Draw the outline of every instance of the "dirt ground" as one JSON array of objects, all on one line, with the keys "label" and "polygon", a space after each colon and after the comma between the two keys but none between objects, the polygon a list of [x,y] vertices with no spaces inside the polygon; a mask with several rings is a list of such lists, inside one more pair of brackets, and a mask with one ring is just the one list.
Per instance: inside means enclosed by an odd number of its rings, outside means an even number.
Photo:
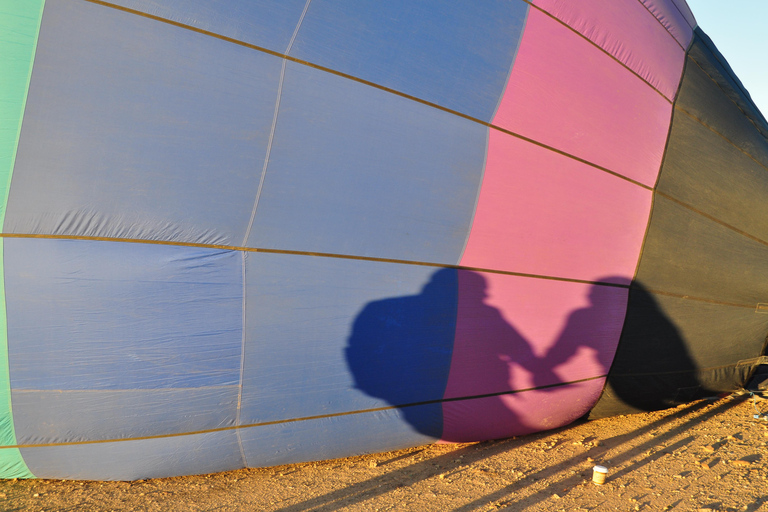
[{"label": "dirt ground", "polygon": [[[768,421],[754,418],[755,410],[768,410],[768,401],[754,403],[748,395],[734,395],[717,400],[696,402],[668,410],[579,423],[548,432],[504,440],[469,444],[431,445],[400,451],[320,462],[196,476],[126,482],[14,480],[0,482],[0,510],[80,511],[125,510],[199,511],[438,511],[541,510],[545,511],[612,510],[746,511],[768,510]],[[591,483],[592,467],[600,463],[609,469],[608,480],[602,487]]]}]

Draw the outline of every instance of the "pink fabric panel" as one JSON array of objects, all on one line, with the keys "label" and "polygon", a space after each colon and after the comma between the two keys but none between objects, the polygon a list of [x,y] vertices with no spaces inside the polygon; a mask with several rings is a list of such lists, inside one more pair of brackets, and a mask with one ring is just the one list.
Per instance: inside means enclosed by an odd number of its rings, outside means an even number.
[{"label": "pink fabric panel", "polygon": [[696,21],[687,4],[684,0],[640,0],[645,6],[659,21],[678,41],[683,47],[687,48],[693,36],[693,30],[697,25]]},{"label": "pink fabric panel", "polygon": [[491,130],[485,174],[472,229],[460,264],[464,266],[586,280],[595,280],[607,274],[625,276],[627,284],[634,273],[651,205],[652,192],[587,165],[495,130]]},{"label": "pink fabric panel", "polygon": [[569,424],[586,414],[597,401],[604,385],[605,378],[542,390],[535,390],[516,394],[446,403],[443,408],[444,424],[443,442],[470,442],[482,440],[507,438],[560,427]]},{"label": "pink fabric panel", "polygon": [[674,98],[681,76],[685,55],[684,50],[674,38],[644,6],[636,0],[597,0],[575,2],[571,0],[534,0],[534,5],[540,7],[588,38],[637,73],[671,100]]},{"label": "pink fabric panel", "polygon": [[[625,315],[628,291],[622,288],[467,271],[460,271],[458,313],[452,361],[444,398],[467,397],[533,388],[606,375],[612,361]],[[444,440],[452,440],[457,433],[477,432],[474,440],[490,438],[485,434],[480,434],[487,425],[495,424],[500,413],[519,429],[541,430],[541,414],[562,421],[570,420],[574,410],[568,408],[543,410],[541,402],[533,401],[534,407],[514,394],[480,400],[447,402],[443,406],[445,419]],[[579,410],[587,411],[594,403],[599,392],[588,386],[584,396],[569,395],[568,401],[579,402]],[[543,396],[556,396],[552,390],[542,390]],[[569,385],[558,389],[583,389]]]},{"label": "pink fabric panel", "polygon": [[515,63],[493,124],[512,131],[604,167],[649,186],[653,186],[661,164],[671,113],[671,103],[603,52],[565,26],[536,9],[531,9]]}]

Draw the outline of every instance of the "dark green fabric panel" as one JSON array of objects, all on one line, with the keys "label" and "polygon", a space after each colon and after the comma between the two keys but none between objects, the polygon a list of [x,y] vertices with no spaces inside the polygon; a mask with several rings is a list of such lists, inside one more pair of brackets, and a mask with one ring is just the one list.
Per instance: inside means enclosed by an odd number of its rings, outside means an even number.
[{"label": "dark green fabric panel", "polygon": [[699,65],[718,85],[732,102],[736,104],[743,113],[760,133],[768,138],[768,123],[755,105],[750,96],[725,59],[708,36],[698,27],[694,34],[694,40],[688,52],[689,57],[696,61]]},{"label": "dark green fabric panel", "polygon": [[657,189],[719,220],[762,240],[768,239],[768,171],[726,140],[685,114],[677,113],[674,120],[663,169]]},{"label": "dark green fabric panel", "polygon": [[[680,109],[695,117],[729,140],[736,146],[764,165],[768,166],[768,140],[756,129],[755,125],[723,90],[721,85],[714,81],[704,70],[698,62],[689,57],[687,61],[684,77],[676,105]],[[689,116],[678,111],[675,115],[673,126],[681,119]],[[675,142],[675,135],[670,140]]]},{"label": "dark green fabric panel", "polygon": [[[44,0],[21,2],[17,0],[0,0],[0,142],[0,227],[4,221],[10,184],[13,173],[24,111],[26,104],[31,71],[34,60],[44,4]],[[12,446],[18,444],[14,427],[10,387],[6,309],[5,304],[3,242],[0,238],[0,446]],[[34,478],[17,448],[0,449],[0,478]]]},{"label": "dark green fabric panel", "polygon": [[[655,374],[645,376],[641,379],[615,379],[607,384],[597,404],[589,413],[588,419],[598,419],[613,416],[645,412],[673,407],[699,399],[715,397],[722,393],[730,393],[741,388],[753,372],[754,367],[747,365],[732,365],[720,369],[694,372],[672,376]],[[635,393],[630,398],[621,390],[632,386]]]},{"label": "dark green fabric panel", "polygon": [[633,305],[627,316],[620,346],[610,373],[612,377],[648,373],[672,372],[690,369],[705,369],[729,365],[759,356],[763,348],[768,332],[768,314],[759,312],[752,308],[724,305],[677,297],[655,294],[634,285],[630,292],[630,300]]},{"label": "dark green fabric panel", "polygon": [[722,302],[754,306],[758,303],[768,302],[768,247],[662,196],[657,195],[637,277],[639,281],[649,288],[683,296],[689,296]]},{"label": "dark green fabric panel", "polygon": [[630,291],[629,301],[632,306],[628,312],[618,350],[609,374],[608,384],[600,400],[591,413],[591,417],[599,417],[665,408],[699,398],[736,390],[744,385],[753,368],[754,359],[762,353],[768,331],[768,314],[756,312],[754,308],[737,307],[651,293],[636,282]]}]

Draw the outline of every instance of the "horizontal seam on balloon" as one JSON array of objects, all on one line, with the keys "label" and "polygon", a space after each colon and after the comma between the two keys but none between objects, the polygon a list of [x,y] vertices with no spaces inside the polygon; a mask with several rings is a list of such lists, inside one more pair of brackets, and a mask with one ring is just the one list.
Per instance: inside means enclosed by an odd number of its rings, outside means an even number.
[{"label": "horizontal seam on balloon", "polygon": [[673,100],[669,98],[635,71],[612,54],[580,32],[555,16],[542,8],[533,4],[531,0],[521,0],[566,27],[573,32],[590,43],[592,45],[608,56],[644,83],[661,96],[669,103],[671,104]]},{"label": "horizontal seam on balloon", "polygon": [[314,420],[401,409],[411,407],[496,397],[565,386],[606,378],[607,374],[565,382],[530,388],[462,397],[439,399],[398,405],[337,413],[255,423],[180,433],[100,440],[79,441],[56,443],[35,443],[0,446],[0,449],[53,447],[126,442],[169,438],[232,431],[243,429]]},{"label": "horizontal seam on balloon", "polygon": [[717,218],[700,210],[695,207],[661,191],[657,190],[656,193],[663,197],[680,205],[712,221],[737,233],[755,242],[768,246],[768,241],[763,240],[740,229]]},{"label": "horizontal seam on balloon", "polygon": [[751,362],[757,363],[760,358],[759,357],[726,365],[692,369],[686,370],[679,370],[663,372],[653,372],[631,373],[611,374],[610,378],[623,377],[645,376],[668,375],[691,374],[700,372],[730,368],[737,368],[741,366],[749,366]]},{"label": "horizontal seam on balloon", "polygon": [[645,4],[642,0],[637,0],[649,13],[653,17],[681,48],[685,51],[687,49],[683,45],[672,33],[653,12],[651,12],[649,8]]},{"label": "horizontal seam on balloon", "polygon": [[[82,0],[88,3],[92,3],[181,28],[195,32],[287,60],[302,65],[381,90],[467,120],[512,136],[580,162],[651,191],[651,187],[594,163],[498,126],[488,122],[440,105],[361,78],[280,53],[272,50],[202,29],[150,14],[116,5],[100,0]],[[671,104],[672,100],[666,99]]]},{"label": "horizontal seam on balloon", "polygon": [[629,284],[613,283],[543,275],[466,266],[373,257],[301,251],[255,248],[208,244],[120,238],[94,237],[71,235],[50,235],[3,233],[0,238],[68,240],[94,241],[156,245],[213,249],[259,253],[318,257],[342,259],[421,266],[479,272],[558,281],[622,288],[629,288]]},{"label": "horizontal seam on balloon", "polygon": [[587,165],[640,187],[647,190],[654,190],[651,186],[647,185],[604,167],[558,149],[498,126],[478,120],[476,121],[496,130],[520,139],[524,141],[569,158]]},{"label": "horizontal seam on balloon", "polygon": [[133,393],[156,392],[174,392],[193,391],[237,389],[239,387],[236,383],[232,385],[210,386],[175,388],[147,388],[95,389],[35,389],[13,388],[10,390],[14,393]]},{"label": "horizontal seam on balloon", "polygon": [[768,166],[759,161],[751,154],[742,148],[719,131],[702,120],[695,115],[681,107],[676,106],[675,109],[685,114],[703,126],[722,138],[736,149],[745,155],[761,167],[768,171]]},{"label": "horizontal seam on balloon", "polygon": [[[730,97],[717,80],[708,73],[697,60],[689,54],[686,56],[693,61],[699,68],[721,91],[725,96],[747,119],[758,131],[758,132],[762,134],[762,132],[760,128],[755,122],[742,108],[739,104]],[[718,61],[722,66],[723,63],[718,60]]]},{"label": "horizontal seam on balloon", "polygon": [[650,292],[655,294],[690,300],[718,305],[733,307],[738,307],[748,309],[755,309],[756,303],[749,304],[743,303],[737,303],[722,301],[700,297],[693,296],[660,290],[657,289],[645,288]]}]

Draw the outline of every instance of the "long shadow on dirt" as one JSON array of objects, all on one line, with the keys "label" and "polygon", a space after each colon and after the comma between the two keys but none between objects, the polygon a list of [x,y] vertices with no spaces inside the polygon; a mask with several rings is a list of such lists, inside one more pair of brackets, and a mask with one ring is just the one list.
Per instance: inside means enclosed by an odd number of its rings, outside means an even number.
[{"label": "long shadow on dirt", "polygon": [[[563,478],[525,499],[526,506],[540,502],[562,488],[569,488],[583,481],[583,475],[570,475],[570,470],[580,467],[587,456],[596,458],[609,449],[613,450],[642,436],[679,420],[688,419],[685,423],[657,435],[642,444],[631,447],[611,457],[614,466],[636,459],[631,465],[619,471],[622,475],[646,465],[670,450],[682,447],[694,439],[690,436],[677,441],[671,445],[667,443],[703,422],[736,406],[743,400],[725,400],[701,414],[697,414],[712,404],[708,401],[701,401],[682,407],[677,411],[631,432],[601,440],[601,445],[557,464],[540,469],[501,489],[478,498],[455,510],[459,512],[474,511],[511,496],[537,481],[564,473]],[[568,432],[570,425],[559,429],[512,439],[479,443],[427,460],[421,461],[362,482],[280,509],[285,512],[312,511],[331,511],[356,505],[404,486],[409,486],[445,473],[459,471],[463,468],[508,450],[513,450],[560,432]],[[514,500],[503,503],[507,506],[513,505]],[[655,453],[644,456],[649,450]]]}]

